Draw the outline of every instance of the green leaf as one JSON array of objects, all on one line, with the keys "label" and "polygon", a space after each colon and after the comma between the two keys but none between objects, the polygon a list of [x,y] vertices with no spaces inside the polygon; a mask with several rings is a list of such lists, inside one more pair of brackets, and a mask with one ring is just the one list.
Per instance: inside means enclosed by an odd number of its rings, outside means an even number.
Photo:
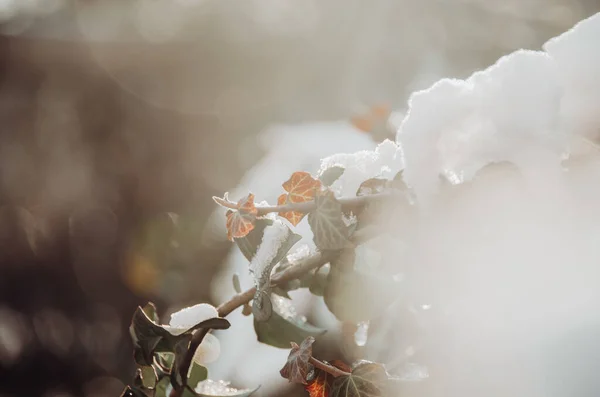
[{"label": "green leaf", "polygon": [[333,382],[331,389],[331,397],[379,397],[385,395],[388,377],[388,375],[384,367],[380,364],[368,362],[362,362],[352,370],[351,375],[337,377]]},{"label": "green leaf", "polygon": [[134,358],[139,365],[146,366],[151,366],[153,363],[153,355],[157,352],[173,352],[174,348],[178,342],[188,336],[195,330],[200,328],[211,329],[224,329],[229,328],[230,324],[226,319],[218,318],[209,319],[193,326],[180,335],[174,335],[161,326],[157,324],[148,317],[147,310],[152,316],[152,311],[148,310],[148,305],[146,305],[145,310],[140,307],[135,310],[129,330],[134,344]]},{"label": "green leaf", "polygon": [[272,303],[270,298],[270,294],[267,289],[257,289],[257,290],[253,298],[252,311],[255,321],[262,322],[267,321],[271,318],[273,311]]},{"label": "green leaf", "polygon": [[272,316],[272,305],[270,301],[270,296],[271,290],[270,279],[273,268],[285,257],[294,244],[296,244],[301,238],[301,236],[293,232],[288,227],[284,225],[287,231],[287,235],[286,240],[282,241],[275,255],[270,259],[270,263],[258,264],[256,265],[261,269],[261,274],[255,274],[256,285],[257,289],[253,300],[252,311],[257,321],[266,321]]},{"label": "green leaf", "polygon": [[265,228],[273,224],[273,220],[266,218],[259,218],[255,220],[254,229],[249,232],[245,237],[241,238],[236,238],[234,239],[240,250],[247,260],[251,261],[256,254],[258,248],[262,240]]},{"label": "green leaf", "polygon": [[148,302],[142,309],[148,318],[152,320],[153,322],[157,323],[159,322],[159,318],[157,312],[156,306],[151,302]]},{"label": "green leaf", "polygon": [[217,381],[209,380],[205,380],[199,384],[195,391],[195,396],[206,397],[247,397],[257,391],[261,387],[259,386],[254,389],[236,389],[229,386],[229,382]]},{"label": "green leaf", "polygon": [[167,388],[168,388],[170,384],[170,380],[167,376],[159,381],[157,385],[154,393],[154,397],[169,397],[167,394]]},{"label": "green leaf", "polygon": [[308,221],[314,236],[314,241],[317,247],[321,250],[337,250],[353,246],[349,239],[348,228],[343,220],[342,206],[337,200],[331,191],[321,192],[315,196],[316,209],[308,214]]},{"label": "green leaf", "polygon": [[355,254],[353,248],[343,251],[331,267],[324,293],[324,301],[331,312],[341,321],[347,321],[356,323],[369,320],[382,314],[397,297],[399,288],[401,283],[388,275],[378,274],[354,267]]},{"label": "green leaf", "polygon": [[[274,305],[273,313],[271,317],[268,321],[262,322],[254,321],[254,326],[258,341],[275,347],[287,349],[290,347],[290,341],[299,344],[305,339],[310,336],[316,337],[326,332],[325,330],[306,323],[292,313],[289,313],[284,316],[280,311],[279,305]],[[271,296],[274,301],[278,299],[286,301],[286,299],[278,296]],[[292,304],[289,302],[283,302],[283,304]]]},{"label": "green leaf", "polygon": [[330,273],[330,268],[329,264],[324,264],[326,265],[322,266],[315,272],[310,281],[309,290],[313,295],[319,296],[323,296],[325,291],[328,279],[329,271]]},{"label": "green leaf", "polygon": [[146,388],[151,390],[155,388],[158,381],[158,376],[154,367],[150,366],[143,366],[138,368],[136,372],[135,383],[134,381],[135,386]]},{"label": "green leaf", "polygon": [[319,176],[320,180],[324,186],[331,186],[344,172],[346,168],[339,166],[332,166],[323,171]]},{"label": "green leaf", "polygon": [[208,379],[208,370],[204,367],[194,362],[191,367],[189,372],[188,379],[188,386],[195,389],[198,384],[202,381]]},{"label": "green leaf", "polygon": [[127,386],[122,393],[120,397],[147,397],[147,396],[140,388],[136,387]]}]

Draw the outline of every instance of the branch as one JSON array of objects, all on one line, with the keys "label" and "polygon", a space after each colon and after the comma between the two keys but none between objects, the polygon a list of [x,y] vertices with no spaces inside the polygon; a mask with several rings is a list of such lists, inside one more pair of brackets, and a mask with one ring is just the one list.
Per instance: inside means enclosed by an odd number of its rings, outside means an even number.
[{"label": "branch", "polygon": [[[276,286],[299,278],[310,271],[324,265],[330,261],[331,257],[332,256],[320,253],[315,253],[303,259],[300,263],[290,267],[280,273],[275,274],[271,280],[271,285]],[[220,317],[225,317],[239,307],[250,302],[253,298],[256,291],[256,287],[253,287],[245,291],[234,296],[228,301],[218,306],[217,310]]]},{"label": "branch", "polygon": [[[288,212],[292,211],[304,213],[308,213],[316,209],[316,204],[314,200],[300,203],[289,203],[284,205],[270,206],[257,206],[257,216],[263,216],[269,213]],[[380,193],[376,194],[338,199],[344,211],[354,210],[355,211],[363,206],[368,202],[376,201],[392,197],[398,193]],[[227,194],[222,198],[214,196],[212,197],[215,202],[223,207],[235,210],[239,209],[238,204],[233,202],[228,199]]]}]

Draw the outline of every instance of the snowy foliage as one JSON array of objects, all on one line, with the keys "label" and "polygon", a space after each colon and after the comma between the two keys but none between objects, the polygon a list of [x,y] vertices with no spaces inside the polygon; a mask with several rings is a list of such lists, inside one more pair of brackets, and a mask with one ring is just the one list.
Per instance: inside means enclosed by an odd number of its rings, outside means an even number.
[{"label": "snowy foliage", "polygon": [[507,161],[518,165],[524,173],[546,166],[558,168],[575,135],[594,132],[600,122],[597,110],[598,92],[596,73],[600,63],[596,40],[600,24],[598,15],[582,22],[570,31],[549,41],[544,47],[545,51],[518,51],[502,58],[494,65],[483,71],[475,73],[466,80],[441,80],[428,89],[414,93],[409,100],[409,110],[398,131],[397,139],[405,154],[405,182],[414,189],[416,195],[426,202],[439,188],[439,174],[455,174],[459,181],[470,180],[477,171],[488,163]]}]

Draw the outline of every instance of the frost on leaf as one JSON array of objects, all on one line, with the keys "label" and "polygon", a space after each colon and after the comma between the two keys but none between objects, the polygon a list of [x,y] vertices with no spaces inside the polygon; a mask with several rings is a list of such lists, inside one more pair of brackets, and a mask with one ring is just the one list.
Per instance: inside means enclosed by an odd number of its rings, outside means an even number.
[{"label": "frost on leaf", "polygon": [[290,300],[275,294],[271,294],[271,300],[273,307],[273,312],[271,317],[268,321],[260,322],[255,319],[254,326],[258,341],[279,348],[288,349],[291,342],[300,343],[308,337],[322,335],[326,330],[314,326],[306,322],[305,319],[299,316]]},{"label": "frost on leaf", "polygon": [[257,321],[266,321],[271,317],[272,311],[272,307],[269,296],[270,292],[270,281],[272,270],[278,262],[282,260],[287,254],[291,247],[300,240],[300,236],[294,233],[282,221],[276,220],[269,225],[265,227],[261,242],[250,262],[249,269],[254,279],[256,290],[253,302],[253,313]]},{"label": "frost on leaf", "polygon": [[[289,193],[280,195],[277,201],[279,206],[292,203],[301,203],[313,200],[316,192],[321,187],[321,183],[319,180],[315,179],[307,172],[296,172],[281,186]],[[285,218],[295,226],[301,221],[304,216],[303,212],[289,211],[287,212],[280,212],[279,215]]]},{"label": "frost on leaf", "polygon": [[226,222],[226,226],[228,233],[228,238],[231,242],[235,238],[240,238],[245,237],[248,233],[254,229],[254,224],[257,214],[257,210],[254,204],[254,194],[250,193],[246,197],[239,200],[238,205],[238,211],[228,210],[226,214],[227,221]]},{"label": "frost on leaf", "polygon": [[345,170],[345,168],[340,166],[333,166],[323,170],[319,174],[319,179],[323,185],[327,186],[331,186],[335,181],[341,177]]},{"label": "frost on leaf", "polygon": [[307,384],[307,376],[314,367],[308,362],[312,355],[312,345],[315,340],[313,336],[306,338],[299,347],[295,342],[290,343],[292,347],[286,363],[280,371],[281,376],[287,379],[291,382]]},{"label": "frost on leaf", "polygon": [[351,243],[348,238],[349,232],[343,218],[342,207],[331,191],[320,192],[315,198],[316,209],[308,215],[308,221],[314,235],[314,241],[317,247],[322,250],[336,250],[350,247]]}]

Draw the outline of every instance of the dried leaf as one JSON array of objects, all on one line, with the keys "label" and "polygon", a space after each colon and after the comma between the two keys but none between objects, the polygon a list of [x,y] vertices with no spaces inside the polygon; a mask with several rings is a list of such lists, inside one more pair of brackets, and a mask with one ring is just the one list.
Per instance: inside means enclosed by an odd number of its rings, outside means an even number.
[{"label": "dried leaf", "polygon": [[303,384],[307,384],[307,376],[314,367],[308,362],[312,355],[312,345],[315,341],[314,337],[310,336],[305,339],[299,347],[295,342],[291,343],[292,347],[285,365],[280,371],[281,376],[289,380],[289,382],[294,382]]},{"label": "dried leaf", "polygon": [[[283,188],[289,193],[278,196],[278,205],[283,205],[293,203],[300,203],[310,201],[312,201],[316,192],[321,186],[321,181],[312,177],[309,173],[300,171],[293,173],[289,180],[282,184]],[[280,212],[279,215],[285,218],[295,226],[301,221],[304,216],[303,213],[292,211],[287,212]]]},{"label": "dried leaf", "polygon": [[342,207],[331,191],[320,192],[315,198],[316,209],[308,214],[308,220],[314,235],[314,241],[317,247],[322,250],[337,250],[353,246],[348,238],[349,234],[348,228],[343,219]]},{"label": "dried leaf", "polygon": [[228,233],[228,238],[231,242],[235,238],[240,238],[244,237],[254,229],[254,224],[257,214],[257,210],[254,204],[254,195],[251,193],[246,197],[239,200],[238,205],[238,211],[228,210],[226,214],[227,222],[226,220],[226,225]]}]

